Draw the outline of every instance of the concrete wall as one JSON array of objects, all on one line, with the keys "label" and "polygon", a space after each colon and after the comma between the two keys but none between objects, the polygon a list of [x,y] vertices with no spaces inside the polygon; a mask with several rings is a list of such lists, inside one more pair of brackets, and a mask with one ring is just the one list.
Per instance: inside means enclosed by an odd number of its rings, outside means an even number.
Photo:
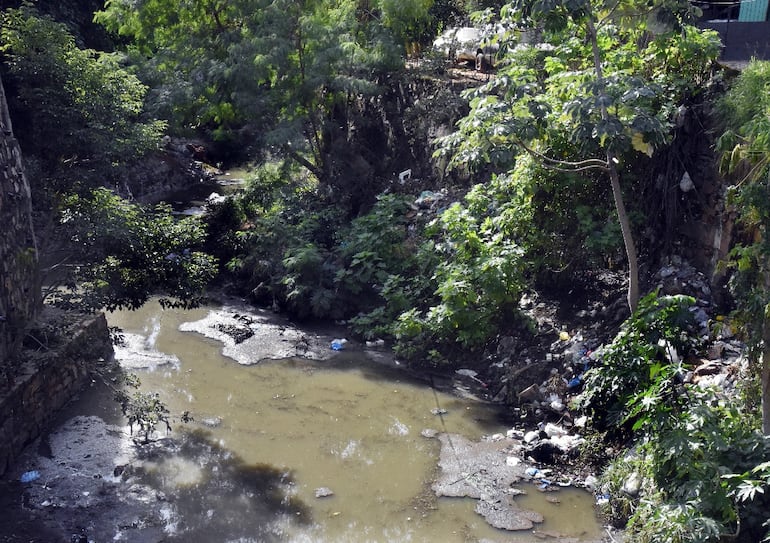
[{"label": "concrete wall", "polygon": [[12,387],[0,397],[0,476],[7,471],[25,447],[45,431],[58,410],[74,397],[90,379],[90,370],[101,359],[112,359],[113,352],[105,317],[101,315],[84,320],[77,328],[70,341],[55,353],[49,353],[36,362],[28,361],[16,377]]},{"label": "concrete wall", "polygon": [[770,22],[741,22],[733,20],[729,21],[706,21],[699,24],[700,28],[708,28],[718,31],[724,46],[721,59],[727,61],[749,61],[752,57],[762,60],[770,60]]}]

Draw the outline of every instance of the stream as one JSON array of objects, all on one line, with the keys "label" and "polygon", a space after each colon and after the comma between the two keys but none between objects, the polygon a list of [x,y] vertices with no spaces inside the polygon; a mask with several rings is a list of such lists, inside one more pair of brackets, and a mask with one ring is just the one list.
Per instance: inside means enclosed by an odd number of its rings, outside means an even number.
[{"label": "stream", "polygon": [[[190,311],[162,310],[154,303],[138,311],[109,314],[109,324],[123,329],[127,340],[115,353],[122,365],[138,373],[144,390],[158,392],[173,414],[189,412],[194,421],[174,424],[175,452],[145,461],[138,475],[143,482],[176,496],[164,528],[167,536],[179,541],[295,541],[353,542],[374,541],[543,541],[544,534],[557,533],[587,541],[601,537],[590,494],[580,489],[561,489],[558,500],[549,500],[531,484],[520,499],[524,507],[542,512],[546,521],[529,532],[507,532],[490,527],[474,510],[475,500],[464,498],[435,498],[432,490],[440,444],[420,434],[428,428],[476,439],[506,430],[495,407],[441,392],[399,370],[377,362],[361,350],[342,351],[321,362],[297,358],[255,361],[248,351],[225,357],[221,340],[182,330],[209,315],[212,307]],[[329,349],[323,338],[318,343]]]},{"label": "stream", "polygon": [[[4,533],[0,514],[0,541],[100,543],[104,541],[214,543],[500,542],[597,543],[605,533],[596,517],[593,494],[571,487],[543,493],[527,478],[501,492],[515,496],[515,507],[535,513],[527,528],[514,531],[495,529],[476,510],[479,500],[466,497],[436,497],[436,485],[453,488],[439,464],[455,463],[461,483],[481,489],[477,467],[461,456],[462,445],[496,434],[502,442],[490,446],[506,472],[506,427],[498,407],[452,392],[446,378],[440,387],[406,373],[383,346],[371,348],[351,342],[341,351],[332,351],[330,330],[300,329],[277,316],[238,304],[187,310],[163,310],[155,300],[136,311],[118,311],[107,315],[109,326],[121,328],[124,341],[114,349],[121,367],[139,377],[142,392],[156,393],[169,409],[172,431],[167,433],[161,422],[151,443],[138,447],[107,386],[96,381],[62,412],[54,429],[26,451],[0,493],[0,508],[15,512]],[[199,214],[213,191],[222,194],[238,189],[247,170],[227,174],[214,185],[201,185],[196,196],[187,191],[172,199],[179,214]],[[35,481],[19,484],[28,473],[35,473]],[[493,507],[508,508],[504,500],[492,500]]]}]

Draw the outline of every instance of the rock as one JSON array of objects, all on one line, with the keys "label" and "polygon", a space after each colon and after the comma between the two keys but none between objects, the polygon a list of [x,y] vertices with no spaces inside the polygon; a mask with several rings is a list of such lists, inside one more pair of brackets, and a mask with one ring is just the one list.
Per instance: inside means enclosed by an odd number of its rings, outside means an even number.
[{"label": "rock", "polygon": [[708,315],[702,308],[698,307],[693,310],[693,316],[696,322],[702,327],[706,327],[708,323],[709,319]]},{"label": "rock", "polygon": [[598,478],[592,475],[588,475],[584,480],[583,485],[588,491],[595,492],[598,488],[600,482]]},{"label": "rock", "polygon": [[641,477],[637,472],[633,472],[625,481],[622,487],[622,491],[631,497],[635,497],[639,494],[641,486]]},{"label": "rock", "polygon": [[448,412],[446,409],[442,408],[432,408],[431,410],[431,414],[438,416],[447,414]]},{"label": "rock", "polygon": [[718,341],[709,346],[707,353],[707,360],[717,360],[721,359],[725,351],[725,343],[721,341]]},{"label": "rock", "polygon": [[432,439],[437,437],[439,433],[437,430],[428,428],[429,429],[423,429],[420,433],[421,436],[425,438]]},{"label": "rock", "polygon": [[525,443],[532,443],[537,440],[540,436],[540,433],[537,431],[529,431],[524,434],[524,435],[523,439]]},{"label": "rock", "polygon": [[334,495],[334,493],[330,488],[326,487],[320,487],[315,489],[315,497],[317,498],[321,498],[330,497]]},{"label": "rock", "polygon": [[437,496],[481,498],[481,496],[493,496],[502,488],[508,488],[523,479],[526,467],[522,462],[514,467],[507,464],[510,441],[487,441],[473,442],[459,435],[442,433],[438,436],[441,443],[441,450],[439,460],[440,474],[431,487]]}]

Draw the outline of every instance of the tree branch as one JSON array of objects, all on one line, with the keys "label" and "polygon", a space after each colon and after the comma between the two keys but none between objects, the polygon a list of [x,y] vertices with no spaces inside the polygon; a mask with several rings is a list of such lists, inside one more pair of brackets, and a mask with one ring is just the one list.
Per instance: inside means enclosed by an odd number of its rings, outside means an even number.
[{"label": "tree branch", "polygon": [[621,0],[618,0],[613,7],[609,11],[606,16],[597,21],[596,29],[602,28],[612,17],[614,13],[618,8],[620,6]]},{"label": "tree branch", "polygon": [[600,159],[588,159],[581,161],[569,161],[552,158],[529,147],[523,141],[519,140],[518,145],[522,147],[528,154],[543,161],[546,168],[568,173],[589,170],[595,170],[608,171],[609,168],[606,162]]},{"label": "tree branch", "polygon": [[317,180],[322,180],[323,176],[322,177],[323,172],[319,167],[312,163],[293,149],[288,144],[283,147],[284,152],[291,158],[303,166],[316,176]]}]

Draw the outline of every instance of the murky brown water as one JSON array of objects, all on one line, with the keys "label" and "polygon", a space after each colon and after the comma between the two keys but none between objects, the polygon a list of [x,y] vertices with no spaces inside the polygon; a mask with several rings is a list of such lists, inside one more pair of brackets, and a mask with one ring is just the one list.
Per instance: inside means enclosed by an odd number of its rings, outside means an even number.
[{"label": "murky brown water", "polygon": [[[176,357],[151,370],[136,370],[145,390],[158,391],[173,413],[190,412],[196,422],[175,425],[173,436],[183,436],[195,451],[146,462],[146,471],[166,492],[187,496],[172,513],[186,530],[178,541],[210,541],[217,519],[240,519],[221,523],[236,531],[223,535],[221,541],[384,542],[544,541],[532,535],[495,530],[473,511],[474,499],[433,499],[430,488],[440,444],[419,434],[426,427],[473,437],[505,431],[492,408],[434,391],[425,383],[412,380],[402,373],[364,360],[363,355],[343,352],[331,361],[315,362],[292,359],[245,366],[220,355],[222,344],[192,332],[179,332],[179,324],[203,318],[209,310],[161,311],[156,304],[149,304],[139,312],[118,312],[109,316],[110,325],[122,328],[145,348]],[[600,533],[592,507],[592,498],[582,490],[559,491],[559,504],[551,504],[533,488],[521,503],[544,513],[547,521],[538,528],[596,540]],[[284,497],[255,514],[252,497],[258,484],[282,489]],[[334,496],[316,498],[316,488],[329,487]],[[436,406],[448,410],[442,418],[430,413]],[[231,474],[225,485],[215,472]],[[193,524],[191,515],[204,519]],[[131,353],[121,353],[130,363]],[[220,462],[206,460],[218,455]]]}]

